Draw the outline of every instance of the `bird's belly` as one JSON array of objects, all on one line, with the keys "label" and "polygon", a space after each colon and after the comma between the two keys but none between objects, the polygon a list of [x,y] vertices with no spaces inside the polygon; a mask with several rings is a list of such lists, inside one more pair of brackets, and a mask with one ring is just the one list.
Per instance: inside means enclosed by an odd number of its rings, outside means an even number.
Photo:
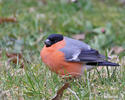
[{"label": "bird's belly", "polygon": [[79,76],[82,74],[82,64],[80,63],[70,62],[66,62],[65,59],[64,54],[60,51],[55,51],[51,52],[53,51],[49,52],[50,51],[44,52],[44,49],[41,53],[41,57],[43,62],[47,65],[48,65],[49,69],[53,71],[54,72],[55,72],[60,75],[62,76],[63,75]]}]

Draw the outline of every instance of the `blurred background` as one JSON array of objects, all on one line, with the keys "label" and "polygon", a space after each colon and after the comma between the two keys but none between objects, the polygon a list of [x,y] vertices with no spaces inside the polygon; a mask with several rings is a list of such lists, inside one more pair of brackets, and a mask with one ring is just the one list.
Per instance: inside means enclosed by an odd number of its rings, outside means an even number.
[{"label": "blurred background", "polygon": [[[94,48],[100,50],[100,52],[106,55],[118,57],[122,60],[125,55],[125,0],[0,0],[0,60],[1,58],[0,66],[8,65],[8,63],[12,63],[16,64],[11,66],[19,66],[16,69],[23,68],[32,62],[31,66],[43,66],[38,64],[41,62],[40,55],[40,51],[43,46],[43,41],[49,34],[56,33],[62,34],[69,37],[81,40],[89,44]],[[13,83],[8,85],[7,83],[3,83],[6,80],[5,76],[10,74],[0,71],[3,75],[4,79],[1,78],[0,81],[2,83],[1,87],[5,86],[7,88],[2,90],[10,89]],[[14,68],[9,65],[6,69],[14,74]],[[25,76],[30,75],[29,73]],[[5,70],[4,68],[0,67]],[[27,81],[27,76],[26,79]]]},{"label": "blurred background", "polygon": [[14,52],[20,52],[28,49],[32,51],[33,50],[35,51],[40,50],[42,45],[43,45],[42,40],[44,40],[47,36],[49,34],[53,33],[57,33],[65,35],[73,38],[83,40],[91,45],[93,48],[105,51],[106,50],[113,50],[112,54],[113,53],[115,53],[119,55],[120,56],[124,56],[125,54],[124,52],[122,52],[125,47],[125,1],[123,0],[89,0],[1,0],[0,3],[0,47],[8,50]]}]

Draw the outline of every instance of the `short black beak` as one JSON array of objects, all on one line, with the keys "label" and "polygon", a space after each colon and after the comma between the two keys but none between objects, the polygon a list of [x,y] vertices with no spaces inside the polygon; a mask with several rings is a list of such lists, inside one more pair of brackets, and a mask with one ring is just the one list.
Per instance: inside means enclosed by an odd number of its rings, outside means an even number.
[{"label": "short black beak", "polygon": [[47,38],[44,42],[46,46],[47,47],[51,46],[51,41],[48,39]]}]

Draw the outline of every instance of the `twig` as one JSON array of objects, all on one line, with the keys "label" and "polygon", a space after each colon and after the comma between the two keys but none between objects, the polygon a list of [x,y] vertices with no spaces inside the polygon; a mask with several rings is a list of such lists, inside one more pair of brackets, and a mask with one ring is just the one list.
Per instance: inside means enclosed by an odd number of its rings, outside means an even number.
[{"label": "twig", "polygon": [[80,100],[75,91],[74,91],[69,88],[67,89],[75,96],[77,100]]},{"label": "twig", "polygon": [[0,18],[0,24],[4,23],[5,22],[16,22],[17,21],[15,17],[11,18]]},{"label": "twig", "polygon": [[51,100],[61,100],[61,99],[63,95],[64,90],[65,90],[71,85],[69,83],[65,83],[62,88],[61,88],[58,90],[56,96]]}]

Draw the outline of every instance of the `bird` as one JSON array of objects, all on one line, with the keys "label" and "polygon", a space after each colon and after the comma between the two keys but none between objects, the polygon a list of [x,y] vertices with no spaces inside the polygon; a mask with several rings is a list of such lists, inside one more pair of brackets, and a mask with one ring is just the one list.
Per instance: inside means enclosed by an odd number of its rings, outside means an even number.
[{"label": "bird", "polygon": [[[119,64],[108,61],[111,59],[109,57],[103,56],[105,55],[98,53],[100,52],[92,48],[91,47],[91,46],[81,41],[77,40],[64,36],[60,34],[50,34],[44,42],[45,44],[40,53],[41,58],[44,63],[48,66],[51,71],[56,73],[57,74],[62,77],[66,76],[71,77],[79,77],[83,75],[85,70],[89,71],[97,66],[119,66]],[[52,99],[55,100],[57,99]]]},{"label": "bird", "polygon": [[64,36],[60,34],[52,34],[50,35],[49,35],[45,41],[44,40],[45,45],[41,51],[40,54],[41,57],[43,62],[48,66],[50,70],[61,76],[70,76],[72,77],[79,76],[83,75],[85,69],[86,70],[88,71],[94,68],[96,66],[119,66],[119,64],[115,63],[113,63],[107,60],[107,57],[99,53],[100,52],[92,48],[87,44],[81,41],[77,40]]}]

